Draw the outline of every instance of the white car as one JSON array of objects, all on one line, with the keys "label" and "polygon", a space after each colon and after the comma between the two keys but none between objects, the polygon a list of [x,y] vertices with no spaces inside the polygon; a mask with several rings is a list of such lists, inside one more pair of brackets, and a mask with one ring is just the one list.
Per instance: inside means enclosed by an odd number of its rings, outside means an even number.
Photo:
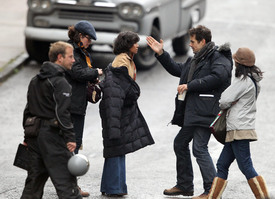
[{"label": "white car", "polygon": [[150,35],[157,39],[172,39],[172,44],[174,52],[178,55],[182,55],[186,54],[189,48],[189,39],[187,31],[191,28],[193,24],[197,22],[204,17],[206,8],[206,0],[28,0],[28,6],[27,25],[25,30],[26,48],[31,58],[39,62],[46,61],[50,43],[59,40],[68,41],[68,27],[76,23],[81,20],[86,20],[91,22],[95,28],[98,39],[91,44],[96,45],[107,45],[112,46],[115,37],[122,31],[130,30],[138,33],[141,39],[139,43],[140,47],[138,53],[135,57],[135,63],[139,69],[148,69],[154,66],[156,62],[153,51],[146,44],[146,36]]}]

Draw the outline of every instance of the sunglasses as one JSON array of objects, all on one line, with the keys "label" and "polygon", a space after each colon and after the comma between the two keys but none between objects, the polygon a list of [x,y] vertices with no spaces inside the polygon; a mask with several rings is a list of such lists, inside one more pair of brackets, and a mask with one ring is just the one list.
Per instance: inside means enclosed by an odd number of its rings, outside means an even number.
[{"label": "sunglasses", "polygon": [[83,36],[85,37],[90,41],[93,39],[89,36],[87,35]]}]

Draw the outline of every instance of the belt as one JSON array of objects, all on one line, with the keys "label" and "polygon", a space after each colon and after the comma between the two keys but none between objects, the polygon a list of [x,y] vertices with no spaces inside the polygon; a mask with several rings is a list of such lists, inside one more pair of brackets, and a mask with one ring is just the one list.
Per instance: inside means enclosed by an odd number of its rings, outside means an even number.
[{"label": "belt", "polygon": [[45,120],[47,119],[41,119],[42,124],[46,125],[50,125],[50,126],[58,128],[59,126],[58,125],[58,121],[55,119],[51,119]]},{"label": "belt", "polygon": [[58,135],[63,135],[63,133],[61,129],[59,128],[58,121],[54,118],[55,119],[51,119],[45,120],[47,119],[41,119],[42,125],[53,127],[54,128],[51,128],[53,132],[60,134]]}]

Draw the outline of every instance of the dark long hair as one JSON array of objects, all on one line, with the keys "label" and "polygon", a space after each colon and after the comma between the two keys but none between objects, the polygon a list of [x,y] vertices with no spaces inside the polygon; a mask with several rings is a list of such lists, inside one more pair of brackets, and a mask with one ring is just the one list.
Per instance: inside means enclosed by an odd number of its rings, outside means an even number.
[{"label": "dark long hair", "polygon": [[68,36],[73,42],[77,44],[78,43],[80,42],[80,38],[79,33],[75,28],[74,26],[70,26],[69,28],[68,26]]},{"label": "dark long hair", "polygon": [[128,53],[131,47],[140,40],[138,34],[131,31],[124,31],[126,32],[121,32],[117,37],[114,42],[113,51],[114,54],[117,55],[121,53]]},{"label": "dark long hair", "polygon": [[253,73],[257,74],[258,76],[262,76],[263,74],[263,73],[260,69],[260,68],[255,65],[254,65],[251,67],[246,66],[241,64],[237,62],[235,62],[236,67],[235,70],[235,77],[241,77],[243,74],[243,79],[246,79],[248,75],[249,76],[252,76]]}]

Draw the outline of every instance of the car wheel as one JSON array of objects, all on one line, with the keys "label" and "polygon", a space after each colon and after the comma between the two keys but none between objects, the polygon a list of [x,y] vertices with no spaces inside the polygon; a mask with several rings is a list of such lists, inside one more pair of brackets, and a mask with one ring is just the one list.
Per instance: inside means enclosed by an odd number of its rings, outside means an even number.
[{"label": "car wheel", "polygon": [[[146,70],[147,70],[151,68],[155,65],[157,61],[155,57],[155,52],[148,46],[144,48],[139,48],[139,50],[137,54],[135,55],[134,60],[137,67],[137,69]],[[158,42],[160,39],[160,32],[158,28],[154,26],[153,25],[151,36],[157,40]]]},{"label": "car wheel", "polygon": [[183,55],[187,54],[187,53],[189,49],[189,34],[187,33],[179,37],[173,39],[172,42],[173,49],[176,55]]},{"label": "car wheel", "polygon": [[44,62],[45,61],[49,60],[48,56],[49,46],[49,42],[44,42],[32,40],[26,39],[25,42],[26,49],[31,59],[32,59],[40,63]]}]

